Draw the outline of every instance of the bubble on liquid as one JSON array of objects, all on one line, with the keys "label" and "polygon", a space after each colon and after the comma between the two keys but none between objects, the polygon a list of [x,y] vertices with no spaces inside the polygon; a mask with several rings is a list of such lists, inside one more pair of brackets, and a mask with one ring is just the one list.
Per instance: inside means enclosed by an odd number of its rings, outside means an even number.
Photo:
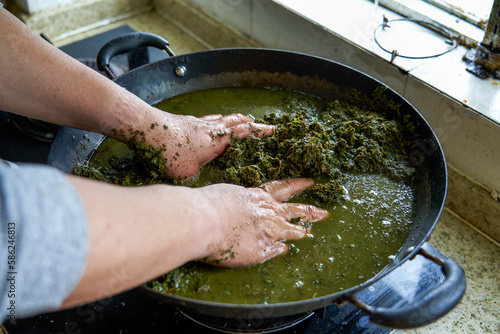
[{"label": "bubble on liquid", "polygon": [[297,288],[303,286],[304,284],[304,282],[299,280],[300,281],[295,282],[294,286]]}]

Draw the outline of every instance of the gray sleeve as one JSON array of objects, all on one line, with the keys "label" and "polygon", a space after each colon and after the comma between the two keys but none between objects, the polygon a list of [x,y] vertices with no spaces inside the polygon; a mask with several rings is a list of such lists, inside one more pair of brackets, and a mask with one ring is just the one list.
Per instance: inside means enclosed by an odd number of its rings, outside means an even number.
[{"label": "gray sleeve", "polygon": [[0,278],[0,311],[1,319],[8,322],[20,318],[51,311],[58,309],[62,303],[80,280],[86,263],[89,241],[86,217],[82,202],[73,186],[62,173],[51,167],[40,165],[20,165],[19,169],[11,169],[0,165]]}]

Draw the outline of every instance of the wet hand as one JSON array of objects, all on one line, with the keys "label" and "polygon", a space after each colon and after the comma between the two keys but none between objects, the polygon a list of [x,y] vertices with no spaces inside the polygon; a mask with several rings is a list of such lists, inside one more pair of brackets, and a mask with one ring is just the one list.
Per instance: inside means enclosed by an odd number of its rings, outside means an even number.
[{"label": "wet hand", "polygon": [[[207,256],[202,260],[208,263],[226,267],[239,267],[259,263],[288,251],[288,245],[283,242],[287,240],[296,240],[311,236],[311,231],[303,222],[316,222],[328,217],[328,211],[309,205],[297,203],[283,203],[284,200],[312,185],[313,181],[309,179],[289,179],[266,183],[259,188],[246,188],[238,186],[225,184],[216,184],[199,189],[205,192],[215,210],[219,224],[215,232],[216,240],[210,244],[207,250]],[[292,219],[301,217],[300,221],[296,224],[291,223]]]},{"label": "wet hand", "polygon": [[271,136],[275,130],[274,126],[254,123],[252,118],[241,114],[233,114],[225,116],[219,115],[209,115],[199,118],[191,116],[177,115],[165,113],[160,119],[156,121],[152,128],[146,135],[146,141],[155,147],[165,148],[163,155],[166,160],[166,170],[167,176],[179,179],[195,176],[204,165],[223,153],[232,137],[242,138],[254,135],[260,137]]}]

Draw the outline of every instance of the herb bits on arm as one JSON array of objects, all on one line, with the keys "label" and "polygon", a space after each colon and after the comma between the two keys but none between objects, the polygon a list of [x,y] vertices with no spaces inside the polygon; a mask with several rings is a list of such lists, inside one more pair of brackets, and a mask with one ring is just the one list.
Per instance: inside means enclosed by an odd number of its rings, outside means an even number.
[{"label": "herb bits on arm", "polygon": [[195,176],[203,166],[224,152],[225,148],[233,137],[240,138],[251,136],[268,136],[274,134],[274,126],[265,124],[254,123],[253,118],[236,113],[224,116],[220,114],[214,114],[197,117],[186,115],[178,115],[158,110],[155,120],[146,130],[141,131],[132,129],[124,130],[111,130],[112,136],[125,142],[137,153],[137,157],[141,159],[146,165],[153,177],[178,179],[179,180],[185,179]]}]

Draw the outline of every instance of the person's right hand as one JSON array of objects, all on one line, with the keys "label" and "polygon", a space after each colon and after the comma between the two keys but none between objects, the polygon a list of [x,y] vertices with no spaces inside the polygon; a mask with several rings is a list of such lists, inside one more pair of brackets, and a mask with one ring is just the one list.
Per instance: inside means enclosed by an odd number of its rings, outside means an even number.
[{"label": "person's right hand", "polygon": [[[309,179],[289,179],[266,183],[259,188],[248,188],[226,184],[216,184],[201,188],[218,217],[214,217],[218,224],[215,231],[215,241],[208,246],[207,255],[202,261],[219,266],[228,267],[239,267],[259,263],[288,251],[288,247],[283,241],[288,240],[295,240],[310,236],[310,229],[303,224],[307,221],[316,223],[329,215],[328,211],[309,205],[294,203],[281,203],[286,199],[312,185],[313,181]],[[291,224],[291,219],[301,217],[300,223]]]},{"label": "person's right hand", "polygon": [[[242,138],[251,136],[264,137],[273,135],[275,131],[275,126],[253,122],[253,118],[237,113],[225,116],[218,114],[199,117],[171,114],[148,106],[146,113],[149,123],[143,124],[139,131],[143,137],[137,135],[135,131],[129,130],[112,134],[116,139],[127,141],[132,139],[141,145],[146,144],[162,151],[162,155],[166,162],[164,171],[169,178],[184,179],[193,177],[199,173],[200,168],[223,153],[233,137]],[[150,122],[152,117],[154,121]]]}]

